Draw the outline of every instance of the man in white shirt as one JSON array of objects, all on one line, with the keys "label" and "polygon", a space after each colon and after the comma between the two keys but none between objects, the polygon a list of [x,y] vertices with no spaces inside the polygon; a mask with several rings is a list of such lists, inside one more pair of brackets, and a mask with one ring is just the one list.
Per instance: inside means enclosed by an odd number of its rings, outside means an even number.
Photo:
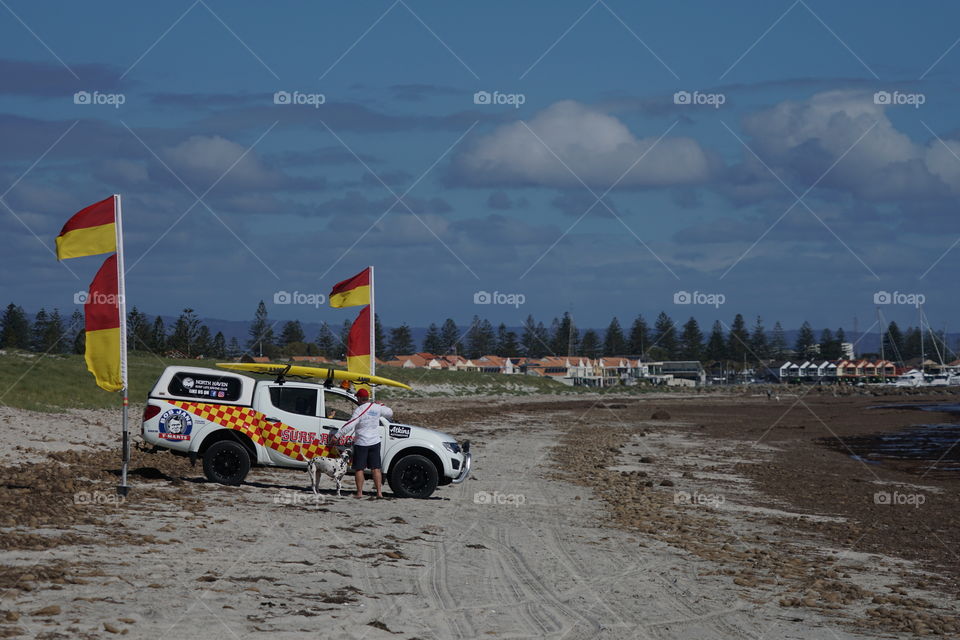
[{"label": "man in white shirt", "polygon": [[341,442],[352,433],[354,435],[353,448],[353,468],[357,489],[355,498],[363,498],[364,470],[369,468],[372,472],[377,498],[382,498],[381,447],[381,436],[380,417],[390,420],[393,416],[393,410],[381,403],[370,402],[368,389],[360,388],[356,394],[361,403],[355,410],[350,420],[346,422],[337,435]]}]

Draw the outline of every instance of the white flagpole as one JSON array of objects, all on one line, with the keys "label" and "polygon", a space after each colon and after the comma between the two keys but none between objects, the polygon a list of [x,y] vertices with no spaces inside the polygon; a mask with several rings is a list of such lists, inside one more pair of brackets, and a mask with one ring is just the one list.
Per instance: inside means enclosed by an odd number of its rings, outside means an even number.
[{"label": "white flagpole", "polygon": [[[370,351],[370,375],[373,376],[376,372],[376,346],[375,342],[376,328],[375,299],[374,276],[374,267],[372,264],[369,268],[370,304]],[[372,401],[375,393],[375,386],[371,385],[370,389]]]},{"label": "white flagpole", "polygon": [[127,322],[125,298],[125,272],[123,246],[121,194],[114,194],[118,279],[118,306],[120,325],[120,359],[122,386],[122,441],[123,453],[121,475],[121,482],[117,489],[118,493],[123,496],[127,495],[129,488],[127,481],[127,477],[130,458],[130,446],[128,420],[129,396],[127,353]]}]

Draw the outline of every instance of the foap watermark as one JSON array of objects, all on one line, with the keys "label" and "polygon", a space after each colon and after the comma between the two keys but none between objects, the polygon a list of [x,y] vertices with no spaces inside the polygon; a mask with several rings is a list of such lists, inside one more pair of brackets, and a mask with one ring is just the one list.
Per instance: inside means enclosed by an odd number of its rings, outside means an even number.
[{"label": "foap watermark", "polygon": [[912,506],[918,508],[925,503],[926,499],[925,494],[917,493],[913,494],[903,493],[896,491],[891,492],[880,491],[873,494],[875,505],[908,506]]},{"label": "foap watermark", "polygon": [[521,293],[503,293],[498,291],[490,292],[482,290],[474,293],[473,298],[474,304],[483,305],[511,305],[517,308],[525,303],[525,295]]},{"label": "foap watermark", "polygon": [[303,492],[285,491],[280,491],[274,496],[273,500],[274,504],[298,506],[302,505],[315,504],[327,504],[327,498],[323,495]]},{"label": "foap watermark", "polygon": [[908,293],[896,291],[892,292],[884,291],[876,291],[873,296],[874,305],[909,305],[918,308],[925,303],[926,299],[924,294],[920,293]]},{"label": "foap watermark", "polygon": [[474,503],[479,504],[511,505],[518,506],[525,504],[525,496],[522,494],[507,494],[496,491],[492,492],[480,491],[475,493],[474,498]]},{"label": "foap watermark", "polygon": [[124,300],[122,294],[108,294],[100,292],[95,292],[91,294],[87,291],[76,291],[73,296],[73,304],[82,305],[88,304],[117,305]]},{"label": "foap watermark", "polygon": [[126,497],[113,492],[95,491],[79,491],[74,493],[73,500],[75,505],[102,505],[119,506],[125,502]]},{"label": "foap watermark", "polygon": [[283,305],[309,305],[318,308],[326,304],[326,295],[318,293],[307,293],[296,291],[292,292],[284,291],[276,291],[273,297],[274,304]]},{"label": "foap watermark", "polygon": [[693,493],[685,491],[676,491],[674,494],[674,504],[682,506],[692,505],[693,506],[703,506],[718,507],[725,503],[725,496],[721,494],[702,493],[695,491]]},{"label": "foap watermark", "polygon": [[90,92],[82,90],[74,93],[73,98],[74,104],[81,105],[103,105],[112,106],[117,109],[127,101],[124,93],[104,93],[97,91]]},{"label": "foap watermark", "polygon": [[673,103],[679,105],[688,105],[711,106],[718,110],[726,101],[726,96],[722,93],[705,93],[698,91],[689,92],[681,90],[673,93]]},{"label": "foap watermark", "polygon": [[912,106],[917,109],[927,101],[924,93],[906,93],[898,91],[889,92],[887,91],[878,91],[874,93],[873,99],[875,104],[886,106]]},{"label": "foap watermark", "polygon": [[277,105],[307,105],[312,106],[317,109],[326,102],[325,94],[319,93],[308,93],[297,91],[290,92],[282,90],[273,93],[273,102]]},{"label": "foap watermark", "polygon": [[725,303],[725,295],[721,293],[706,293],[697,291],[691,292],[681,290],[674,293],[673,298],[674,304],[683,305],[709,305],[718,308]]},{"label": "foap watermark", "polygon": [[481,90],[474,93],[473,98],[474,105],[510,105],[517,109],[526,102],[525,94],[521,93],[503,93],[499,91],[490,92]]}]

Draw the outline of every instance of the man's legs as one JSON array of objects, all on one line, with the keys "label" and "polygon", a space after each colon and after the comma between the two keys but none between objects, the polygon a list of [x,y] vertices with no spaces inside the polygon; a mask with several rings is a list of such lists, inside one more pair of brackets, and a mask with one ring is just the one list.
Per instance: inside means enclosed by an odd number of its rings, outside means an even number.
[{"label": "man's legs", "polygon": [[353,497],[361,498],[365,479],[364,476],[364,470],[368,464],[368,457],[369,447],[358,445],[354,445],[353,468],[357,490]]},{"label": "man's legs", "polygon": [[380,452],[381,444],[379,443],[370,447],[369,458],[369,462],[372,473],[377,497],[382,499],[382,486],[381,459]]},{"label": "man's legs", "polygon": [[[355,497],[359,498],[362,497],[362,492],[365,479],[364,476],[364,472],[362,469],[355,472],[355,480],[357,489]],[[376,480],[377,476],[375,476],[375,484],[377,484]]]}]

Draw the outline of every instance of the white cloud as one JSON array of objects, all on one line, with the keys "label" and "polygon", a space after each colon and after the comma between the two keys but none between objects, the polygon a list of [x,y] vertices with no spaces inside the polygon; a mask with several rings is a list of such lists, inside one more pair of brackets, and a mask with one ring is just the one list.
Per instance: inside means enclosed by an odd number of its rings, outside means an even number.
[{"label": "white cloud", "polygon": [[638,138],[616,117],[574,101],[561,101],[538,113],[528,124],[535,137],[521,121],[503,125],[454,158],[452,178],[457,183],[481,186],[542,186],[562,188],[580,186],[580,182],[571,172],[595,189],[607,189],[642,156],[647,153],[618,184],[625,187],[652,187],[697,184],[705,182],[713,175],[718,164],[695,140],[684,137],[666,137],[654,146],[657,137]]},{"label": "white cloud", "polygon": [[227,184],[249,188],[277,187],[282,181],[282,177],[276,172],[265,167],[253,151],[246,152],[246,147],[219,136],[198,136],[191,137],[175,146],[164,149],[161,154],[172,170],[188,182],[195,181],[209,185],[220,178],[229,170],[224,180]]},{"label": "white cloud", "polygon": [[[960,193],[960,160],[952,156],[939,141],[933,140],[925,145],[913,142],[908,135],[897,129],[888,117],[887,110],[908,108],[874,104],[872,92],[845,90],[818,93],[804,101],[785,101],[744,118],[744,130],[751,138],[749,144],[770,165],[785,172],[784,178],[798,178],[801,183],[814,184],[842,155],[847,154],[823,179],[821,185],[852,192],[858,196],[876,200],[888,198],[942,197],[949,192]],[[960,156],[960,142],[948,141],[956,153]],[[757,177],[763,177],[760,168],[752,167]]]}]

